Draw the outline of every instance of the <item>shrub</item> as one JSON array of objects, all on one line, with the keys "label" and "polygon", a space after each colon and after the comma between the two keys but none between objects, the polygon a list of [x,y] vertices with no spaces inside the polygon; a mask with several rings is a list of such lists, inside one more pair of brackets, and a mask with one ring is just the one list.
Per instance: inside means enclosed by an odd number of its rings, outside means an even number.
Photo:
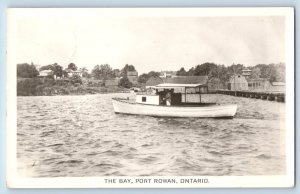
[{"label": "shrub", "polygon": [[39,73],[36,69],[36,67],[32,64],[30,65],[26,63],[22,63],[24,64],[17,64],[17,75],[18,77],[29,78],[33,78],[38,76],[39,74]]},{"label": "shrub", "polygon": [[82,80],[80,76],[78,75],[74,75],[70,78],[70,82],[73,84],[77,83],[82,84]]},{"label": "shrub", "polygon": [[29,78],[30,79],[18,79],[17,84],[17,95],[20,96],[30,96],[37,95],[37,86],[42,85],[42,84],[41,80],[37,78],[33,79]]},{"label": "shrub", "polygon": [[120,86],[121,86],[125,88],[131,88],[132,86],[132,84],[127,77],[124,77],[120,79],[120,84],[119,82]]},{"label": "shrub", "polygon": [[78,87],[82,84],[78,83],[75,83],[74,86],[76,87]]}]

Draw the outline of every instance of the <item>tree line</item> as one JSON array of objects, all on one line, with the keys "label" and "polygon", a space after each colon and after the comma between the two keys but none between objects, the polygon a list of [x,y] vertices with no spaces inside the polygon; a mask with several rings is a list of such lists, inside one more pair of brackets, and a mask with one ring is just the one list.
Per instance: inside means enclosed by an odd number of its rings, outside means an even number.
[{"label": "tree line", "polygon": [[[132,87],[133,83],[130,82],[127,76],[127,71],[136,71],[135,66],[127,64],[121,69],[114,69],[108,64],[95,65],[90,74],[86,67],[84,67],[79,69],[74,63],[70,63],[66,69],[56,63],[48,65],[43,66],[39,69],[40,71],[45,70],[52,70],[54,75],[58,77],[68,77],[68,71],[78,71],[82,72],[82,77],[90,78],[93,77],[94,79],[101,80],[115,79],[120,77],[120,86],[127,87],[127,88]],[[187,70],[182,66],[176,73],[177,76],[207,76],[211,79],[214,78],[218,78],[221,82],[225,83],[229,81],[230,77],[235,74],[242,74],[242,70],[246,68],[243,64],[233,64],[230,66],[226,66],[218,64],[206,62],[207,63],[199,64]],[[285,81],[285,63],[280,63],[278,64],[260,64],[250,67],[246,67],[251,70],[250,78],[254,79],[263,78],[267,79],[272,82],[276,81],[281,82]],[[33,78],[38,76],[39,72],[36,67],[33,63],[30,64],[24,63],[22,64],[17,64],[17,76],[25,78]],[[138,78],[137,82],[142,84],[146,83],[149,78],[153,76],[160,76],[160,72],[150,71],[150,72],[141,74]]]},{"label": "tree line", "polygon": [[121,70],[119,69],[111,69],[113,68],[109,65],[107,64],[95,65],[90,74],[88,70],[86,67],[85,67],[78,69],[78,68],[75,63],[70,63],[66,69],[56,63],[43,66],[37,70],[35,65],[33,63],[29,64],[27,63],[23,63],[21,64],[17,64],[17,77],[26,78],[35,78],[39,76],[39,71],[48,70],[50,70],[54,73],[51,75],[58,77],[68,77],[68,72],[73,71],[79,71],[82,73],[82,77],[87,78],[92,78],[92,77],[97,80],[102,80],[104,81],[110,79],[114,79],[118,77],[121,77],[120,82],[120,86],[126,87],[127,88],[132,87],[133,84],[130,82],[127,76],[127,72],[130,71],[136,71],[135,67],[132,65],[126,64]]},{"label": "tree line", "polygon": [[251,70],[250,79],[256,79],[263,78],[267,79],[271,82],[284,82],[285,80],[285,65],[284,63],[274,64],[259,64],[254,66],[248,67],[247,67],[242,64],[233,64],[230,66],[225,67],[224,65],[218,65],[214,63],[207,63],[209,62],[199,65],[195,65],[197,66],[190,68],[187,72],[183,67],[178,70],[176,74],[178,76],[208,76],[209,79],[213,78],[217,78],[224,83],[229,81],[230,77],[233,75],[241,75],[243,71],[243,69],[247,68]]},{"label": "tree line", "polygon": [[[60,77],[67,77],[68,75],[68,70],[76,71],[78,69],[76,65],[74,63],[70,63],[66,69],[64,70],[62,66],[61,66],[56,63],[47,65],[41,67],[37,70],[35,65],[33,63],[29,64],[27,63],[23,63],[21,64],[17,64],[17,77],[26,78],[34,78],[38,76],[39,75],[39,71],[47,70],[51,70],[55,76]],[[84,67],[79,70],[83,73],[83,76],[87,77],[88,70]]]},{"label": "tree line", "polygon": [[[241,75],[243,70],[247,68],[251,70],[250,79],[256,79],[263,78],[267,79],[271,82],[285,82],[285,63],[273,64],[259,64],[251,67],[247,67],[242,64],[233,64],[230,66],[220,65],[213,63],[205,62],[207,63],[199,64],[187,70],[182,66],[176,73],[177,76],[208,76],[209,81],[214,78],[219,79],[223,83],[227,83],[232,75]],[[139,76],[138,81],[140,83],[146,83],[149,78],[153,76],[160,76],[160,72],[150,71],[149,73],[145,73]]]},{"label": "tree line", "polygon": [[56,63],[43,66],[38,69],[36,69],[36,64],[35,66],[32,62],[31,64],[25,63],[21,63],[23,64],[17,64],[17,77],[28,78],[33,78],[38,76],[40,71],[46,70],[50,70],[54,73],[52,74],[58,77],[62,77],[63,75],[67,78],[67,74],[70,70],[75,71],[79,70],[82,74],[83,72],[83,77],[93,77],[96,79],[101,80],[112,79],[118,77],[126,77],[128,71],[136,71],[134,66],[126,64],[121,70],[117,69],[113,69],[107,64],[96,65],[92,70],[90,74],[88,70],[86,67],[85,67],[78,69],[78,68],[74,63],[70,63],[66,69]]}]

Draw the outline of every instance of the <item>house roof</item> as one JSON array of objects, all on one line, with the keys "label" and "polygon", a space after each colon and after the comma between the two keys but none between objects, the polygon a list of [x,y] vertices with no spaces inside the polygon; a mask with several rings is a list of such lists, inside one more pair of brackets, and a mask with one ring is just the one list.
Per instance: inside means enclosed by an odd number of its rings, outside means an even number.
[{"label": "house roof", "polygon": [[247,68],[246,68],[241,71],[246,72],[251,72],[253,70],[251,70]]},{"label": "house roof", "polygon": [[253,82],[266,81],[270,81],[266,78],[254,78],[256,79],[251,78],[246,80],[249,82]]},{"label": "house roof", "polygon": [[203,85],[207,84],[208,80],[208,76],[180,76],[168,78],[163,78],[155,76],[156,77],[150,77],[146,83],[146,86],[155,86],[159,84],[165,83],[172,84],[194,84]]},{"label": "house roof", "polygon": [[161,77],[155,76],[151,76],[153,77],[150,77],[147,81],[145,85],[148,86],[155,86],[159,84],[164,83],[164,81]]},{"label": "house roof", "polygon": [[65,69],[66,72],[71,73],[82,73],[82,71],[78,70],[75,71],[71,69],[66,68],[68,69]]},{"label": "house roof", "polygon": [[67,71],[68,73],[74,71],[70,69],[65,69],[66,73]]},{"label": "house roof", "polygon": [[283,82],[272,82],[272,85],[275,86],[285,86],[285,83]]},{"label": "house roof", "polygon": [[161,70],[160,75],[163,76],[166,74],[174,76],[176,75],[177,71],[162,71]]},{"label": "house roof", "polygon": [[136,71],[127,71],[127,76],[138,76],[138,72]]},{"label": "house roof", "polygon": [[242,76],[244,75],[236,74],[238,75],[232,75],[230,78],[228,83],[237,83],[235,84],[240,83],[247,83],[247,81],[246,77]]},{"label": "house roof", "polygon": [[203,84],[180,84],[168,83],[165,83],[157,85],[154,87],[159,88],[179,88],[177,87],[183,88],[181,87],[188,88],[193,88],[201,86]]},{"label": "house roof", "polygon": [[207,84],[208,80],[208,76],[178,76],[176,77],[166,78],[164,82],[166,83],[183,84],[198,84],[203,85]]},{"label": "house roof", "polygon": [[54,71],[47,69],[49,70],[44,70],[38,72],[42,73],[52,73]]}]

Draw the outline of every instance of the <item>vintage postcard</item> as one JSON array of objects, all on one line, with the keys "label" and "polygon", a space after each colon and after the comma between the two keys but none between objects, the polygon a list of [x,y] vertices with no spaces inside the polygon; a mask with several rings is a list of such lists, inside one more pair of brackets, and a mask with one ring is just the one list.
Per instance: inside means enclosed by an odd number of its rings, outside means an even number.
[{"label": "vintage postcard", "polygon": [[294,187],[294,9],[290,7],[260,8],[65,8],[7,8],[7,187],[14,188],[196,188],[253,187]]}]

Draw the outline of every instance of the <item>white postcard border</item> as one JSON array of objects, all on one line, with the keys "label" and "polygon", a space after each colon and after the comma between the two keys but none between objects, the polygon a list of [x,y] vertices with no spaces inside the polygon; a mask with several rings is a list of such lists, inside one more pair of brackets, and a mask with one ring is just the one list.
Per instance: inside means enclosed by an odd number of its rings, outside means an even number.
[{"label": "white postcard border", "polygon": [[[14,20],[21,16],[25,13],[30,15],[30,11],[38,12],[48,8],[36,9],[14,8],[8,9],[7,14],[7,89],[6,133],[7,147],[6,153],[7,155],[7,186],[11,188],[206,188],[249,187],[290,187],[294,186],[294,144],[294,133],[295,129],[294,118],[294,80],[294,9],[290,7],[284,7],[278,8],[273,7],[271,8],[101,8],[100,14],[104,16],[117,16],[124,15],[132,17],[141,16],[153,17],[160,16],[176,17],[193,16],[272,16],[286,16],[286,44],[285,48],[286,54],[286,120],[285,124],[286,130],[286,161],[287,171],[286,175],[280,176],[225,176],[177,177],[169,177],[165,176],[155,177],[75,177],[53,178],[23,178],[17,175],[17,160],[16,156],[17,146],[17,126],[16,69],[16,61],[14,61],[14,45],[16,45],[13,32],[15,32],[16,28]],[[180,183],[181,179],[203,179],[203,183]],[[174,179],[178,183],[153,183],[155,179]],[[152,183],[136,183],[140,179],[151,179]],[[55,13],[63,11],[68,8],[63,8],[55,9],[51,8],[55,18]],[[120,180],[127,179],[131,179],[129,183],[120,183]],[[87,9],[73,9],[67,9],[76,12],[87,10]],[[105,179],[116,180],[116,183],[107,183]],[[89,8],[88,11],[97,11],[93,8]]]}]

